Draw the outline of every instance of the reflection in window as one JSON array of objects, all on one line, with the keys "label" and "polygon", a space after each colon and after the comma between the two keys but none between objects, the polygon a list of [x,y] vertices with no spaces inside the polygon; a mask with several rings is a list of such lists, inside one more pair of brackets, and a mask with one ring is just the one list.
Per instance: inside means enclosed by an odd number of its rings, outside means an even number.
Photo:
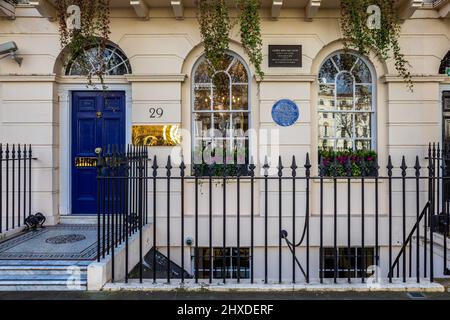
[{"label": "reflection in window", "polygon": [[[245,134],[249,127],[249,77],[244,63],[236,56],[228,54],[222,63],[222,69],[215,72],[212,78],[209,74],[207,62],[203,59],[194,70],[193,97],[193,136],[194,164],[204,163],[206,159],[202,156],[206,148],[211,148],[213,155],[216,159],[221,156],[221,163],[248,163],[248,138]],[[218,147],[225,151],[220,154],[215,154]],[[226,154],[233,155],[233,159],[223,156]],[[238,150],[245,150],[244,155],[240,154]]]},{"label": "reflection in window", "polygon": [[373,99],[373,76],[365,61],[360,57],[351,53],[337,53],[324,62],[319,72],[318,122],[319,122],[319,148],[339,150],[342,149],[373,149],[373,144],[372,125],[374,116]]},{"label": "reflection in window", "polygon": [[[112,45],[107,45],[103,52],[105,64],[105,75],[123,75],[132,73],[129,61],[125,54],[117,47]],[[91,69],[91,74],[95,74],[97,69],[101,68],[97,58],[99,53],[97,46],[86,50],[84,55],[82,54],[71,61],[66,68],[66,75],[74,76],[85,75],[86,71],[87,71],[85,66],[90,65]],[[87,61],[81,61],[81,59],[87,59]]]}]

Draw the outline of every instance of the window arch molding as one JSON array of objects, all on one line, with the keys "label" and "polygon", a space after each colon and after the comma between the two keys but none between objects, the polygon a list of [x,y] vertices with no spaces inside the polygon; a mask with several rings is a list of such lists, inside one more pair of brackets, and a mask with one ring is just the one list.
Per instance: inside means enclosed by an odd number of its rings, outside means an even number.
[{"label": "window arch molding", "polygon": [[[221,140],[229,140],[231,135],[230,131],[226,134],[223,126],[218,126],[216,121],[217,119],[216,115],[224,115],[230,119],[226,124],[226,128],[230,128],[234,130],[238,127],[246,133],[251,127],[252,120],[251,113],[252,75],[249,66],[240,55],[232,51],[228,50],[221,70],[216,70],[213,76],[222,76],[229,80],[228,98],[225,98],[225,103],[216,104],[217,99],[211,79],[207,73],[205,57],[203,53],[195,62],[191,70],[190,101],[191,136],[192,156],[193,163],[195,164],[196,160],[194,156],[198,147],[198,140],[205,144],[209,139],[199,139],[199,128],[196,124],[200,117],[210,117],[210,122],[205,125],[203,122],[203,133],[206,128],[219,130],[223,132],[223,137],[218,137]],[[245,134],[246,157],[245,161],[248,163],[250,152],[249,136]],[[232,139],[231,144],[233,147],[237,139]],[[213,141],[217,137],[212,137]]]},{"label": "window arch molding", "polygon": [[[132,70],[131,65],[127,56],[121,48],[117,45],[109,41],[105,46],[104,53],[106,69],[106,75],[109,76],[119,75],[132,74]],[[76,67],[80,65],[79,64],[78,60],[84,57],[80,55],[73,58],[67,65],[63,73],[67,76],[76,76],[85,75],[80,67]],[[91,48],[86,48],[85,53],[88,58],[91,65],[93,69],[98,68],[96,64],[96,57],[98,53],[98,47],[93,47]]]},{"label": "window arch molding", "polygon": [[[340,49],[328,54],[321,62],[318,69],[317,86],[318,94],[316,108],[318,123],[318,148],[323,149],[367,149],[376,150],[377,146],[377,96],[376,73],[375,67],[367,57],[361,55],[354,51]],[[324,130],[322,123],[327,123],[327,137],[323,136]]]}]

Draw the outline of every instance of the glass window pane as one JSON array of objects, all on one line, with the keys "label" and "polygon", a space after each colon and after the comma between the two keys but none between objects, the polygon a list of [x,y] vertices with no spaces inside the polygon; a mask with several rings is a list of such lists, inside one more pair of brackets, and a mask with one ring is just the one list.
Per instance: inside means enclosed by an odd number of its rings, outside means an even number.
[{"label": "glass window pane", "polygon": [[370,85],[356,85],[355,100],[355,109],[358,110],[371,110],[372,108],[372,86]]},{"label": "glass window pane", "polygon": [[[122,75],[131,73],[131,67],[127,58],[123,52],[118,47],[109,46],[104,49],[103,53],[106,73],[108,75]],[[95,47],[86,50],[84,53],[75,58],[66,71],[66,75],[82,75],[88,73],[93,73],[101,67],[98,61],[99,48]]]},{"label": "glass window pane", "polygon": [[354,67],[352,72],[355,77],[355,81],[358,83],[370,83],[372,82],[370,69],[368,67],[362,59],[358,59],[358,60]]},{"label": "glass window pane", "polygon": [[232,126],[233,130],[241,132],[238,134],[241,136],[245,134],[248,130],[248,113],[241,112],[243,113],[233,113],[232,116]]},{"label": "glass window pane", "polygon": [[211,114],[209,113],[195,113],[194,116],[194,137],[206,137],[208,133],[208,131],[211,127],[212,126],[211,121]]},{"label": "glass window pane", "polygon": [[330,83],[334,84],[336,75],[338,72],[335,67],[331,59],[328,59],[322,66],[319,72],[319,83]]},{"label": "glass window pane", "polygon": [[319,112],[319,121],[318,119],[319,125],[319,137],[324,138],[334,137],[334,120],[333,113],[327,113]]},{"label": "glass window pane", "polygon": [[334,92],[335,86],[333,85],[320,85],[319,88],[319,104],[318,109],[321,110],[330,110],[334,109]]},{"label": "glass window pane", "polygon": [[371,136],[371,117],[370,113],[356,113],[355,116],[355,129],[356,137],[359,138],[370,138]]},{"label": "glass window pane", "polygon": [[333,59],[335,63],[339,69],[339,71],[350,71],[354,65],[357,59],[356,55],[341,53],[334,56],[333,55]]},{"label": "glass window pane", "polygon": [[195,94],[194,103],[194,109],[197,110],[210,110],[211,108],[211,102],[210,100],[211,90],[209,86],[202,86],[204,87],[195,88],[194,90]]},{"label": "glass window pane", "polygon": [[213,89],[213,110],[230,110],[230,81],[228,75],[222,72],[218,73],[214,76],[214,81],[213,81],[215,85]]},{"label": "glass window pane", "polygon": [[339,138],[352,138],[353,134],[353,118],[351,113],[336,113],[335,115],[336,127],[336,137]]},{"label": "glass window pane", "polygon": [[194,82],[197,83],[209,83],[211,82],[211,78],[209,76],[208,71],[208,67],[206,62],[205,61],[201,63],[200,63],[197,68],[195,72],[194,78]]},{"label": "glass window pane", "polygon": [[229,135],[229,131],[231,128],[231,117],[229,113],[214,113],[213,118],[214,116],[214,129],[216,130],[214,134],[215,137],[225,137]]},{"label": "glass window pane", "polygon": [[219,66],[219,70],[216,70],[216,72],[219,71],[224,71],[228,70],[228,69],[230,65],[233,61],[235,58],[232,56],[227,54],[223,60],[221,62]]},{"label": "glass window pane", "polygon": [[353,77],[348,73],[341,73],[337,78],[337,86],[336,90],[338,107],[339,110],[349,110],[353,109],[353,89],[354,91],[353,83],[354,85]]},{"label": "glass window pane", "polygon": [[232,109],[235,110],[247,110],[248,108],[248,86],[246,85],[233,85],[232,88]]},{"label": "glass window pane", "polygon": [[319,148],[323,149],[327,149],[334,148],[334,140],[330,139],[319,139]]},{"label": "glass window pane", "polygon": [[353,149],[353,142],[352,140],[342,139],[337,139],[335,149],[338,150],[344,150]]},{"label": "glass window pane", "polygon": [[356,140],[355,142],[355,146],[357,150],[371,150],[371,141],[369,140]]},{"label": "glass window pane", "polygon": [[247,83],[248,79],[247,72],[244,65],[237,59],[236,58],[234,62],[228,71],[232,79],[233,84],[234,83]]}]

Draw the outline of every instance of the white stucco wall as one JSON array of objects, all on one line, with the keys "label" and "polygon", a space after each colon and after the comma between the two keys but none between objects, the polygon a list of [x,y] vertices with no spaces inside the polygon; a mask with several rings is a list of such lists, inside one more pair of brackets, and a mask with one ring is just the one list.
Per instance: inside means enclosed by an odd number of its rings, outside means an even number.
[{"label": "white stucco wall", "polygon": [[[33,198],[35,210],[43,212],[51,223],[58,223],[60,214],[70,214],[69,186],[70,172],[67,160],[70,156],[69,138],[67,92],[84,84],[83,79],[65,77],[57,66],[60,49],[57,24],[39,16],[33,7],[18,7],[16,20],[0,20],[0,43],[15,40],[24,59],[22,68],[8,59],[0,61],[0,124],[1,142],[32,144],[37,158],[33,170]],[[286,167],[294,154],[297,158],[297,164],[302,166],[306,153],[310,153],[313,166],[313,174],[317,174],[317,91],[316,76],[321,64],[328,55],[343,48],[339,26],[339,11],[323,9],[312,22],[306,22],[296,10],[286,9],[277,21],[270,20],[264,10],[262,26],[265,80],[259,82],[253,77],[251,95],[251,128],[256,129],[277,129],[280,137],[279,144],[257,137],[252,141],[254,153],[269,148],[278,148]],[[388,154],[392,154],[394,165],[399,166],[402,154],[407,156],[407,166],[412,167],[417,154],[423,163],[427,144],[441,139],[441,90],[450,87],[450,78],[437,74],[440,62],[450,48],[450,19],[437,19],[431,10],[418,10],[412,18],[404,22],[400,41],[403,51],[410,62],[415,92],[408,92],[406,86],[396,75],[392,60],[384,63],[373,56],[369,58],[376,72],[377,151],[380,156],[380,167],[385,168]],[[165,107],[165,116],[157,123],[178,123],[189,132],[191,125],[191,70],[203,52],[194,9],[185,9],[185,20],[175,20],[170,9],[153,8],[149,20],[137,19],[131,9],[113,9],[111,23],[111,41],[117,44],[129,58],[134,75],[107,78],[109,84],[128,90],[131,112],[126,123],[152,123],[146,116],[150,106]],[[303,68],[267,68],[268,44],[299,44],[303,46]],[[272,121],[270,111],[274,102],[282,98],[293,99],[300,106],[300,119],[292,127],[278,128]],[[186,235],[193,233],[193,183],[187,183],[186,209],[187,219]],[[172,197],[173,229],[178,231],[180,198],[177,184]],[[319,183],[312,181],[311,211],[315,218],[311,223],[317,227]],[[275,183],[269,196],[271,223],[277,222],[277,196]],[[230,49],[249,61],[240,44],[237,30],[232,31]],[[157,154],[161,166],[172,149],[165,147],[150,148],[151,155]],[[229,187],[229,215],[235,215],[235,186],[232,181]],[[161,182],[161,191],[158,195],[158,215],[164,216],[166,208],[165,193]],[[373,184],[367,186],[367,214],[373,217]],[[249,226],[249,202],[242,202],[243,230]],[[394,185],[395,216],[401,215],[399,185]],[[256,199],[255,211],[261,224],[263,200],[262,196]],[[304,185],[299,183],[297,191],[298,203],[304,205],[305,192]],[[190,138],[184,138],[183,151],[185,159],[190,159]],[[207,205],[205,201],[200,204],[201,223],[206,223]],[[356,216],[359,211],[359,199],[355,196],[352,211]],[[291,212],[290,203],[286,203],[284,216],[288,222]],[[387,185],[380,183],[380,198],[386,196]],[[380,203],[380,213],[386,217],[387,202]],[[179,233],[173,232],[174,247],[180,243]],[[274,234],[270,241],[270,245],[278,245],[278,236]],[[325,210],[328,215],[332,212],[332,203],[328,201]],[[248,199],[248,184],[243,190],[242,199]],[[345,213],[345,202],[338,202],[340,212]],[[256,192],[263,196],[262,185],[256,185]],[[291,185],[286,182],[282,189],[288,193]],[[230,218],[228,230],[233,230],[234,219]],[[221,214],[221,206],[214,208],[215,214]],[[356,245],[358,233],[355,229],[354,239]],[[373,236],[373,230],[368,232],[368,240]],[[326,183],[324,188],[331,189],[333,185]],[[220,231],[220,225],[217,221],[214,228]],[[235,235],[229,234],[231,241],[235,241]],[[248,236],[241,240],[248,245]],[[218,187],[214,197],[222,192]],[[358,191],[359,184],[355,183],[353,187]],[[129,129],[126,140],[131,139]],[[299,213],[299,222],[304,213]]]}]

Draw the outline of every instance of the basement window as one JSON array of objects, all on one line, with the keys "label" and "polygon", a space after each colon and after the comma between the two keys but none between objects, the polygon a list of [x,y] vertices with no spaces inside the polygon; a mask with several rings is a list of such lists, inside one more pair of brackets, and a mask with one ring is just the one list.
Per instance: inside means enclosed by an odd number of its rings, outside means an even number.
[{"label": "basement window", "polygon": [[[337,278],[361,278],[364,271],[365,273],[365,278],[370,277],[374,273],[373,269],[368,270],[368,267],[374,265],[374,247],[368,247],[363,249],[358,247],[353,247],[349,248],[345,247],[337,247]],[[334,248],[324,248],[323,274],[324,278],[334,278]],[[363,266],[363,251],[364,253],[364,259],[365,263]]]},{"label": "basement window", "polygon": [[[209,278],[211,272],[213,272],[213,278],[218,279],[223,278],[223,270],[227,279],[236,279],[238,272],[238,248],[233,247],[231,248],[225,248],[225,252],[222,247],[215,247],[212,252],[212,267],[210,261],[210,248],[198,248],[199,254],[198,259],[198,270],[199,278],[205,279]],[[240,279],[250,278],[250,249],[240,247]],[[194,268],[194,275],[195,273],[195,256],[192,256],[192,264]],[[225,271],[224,268],[224,259],[225,261]]]}]

